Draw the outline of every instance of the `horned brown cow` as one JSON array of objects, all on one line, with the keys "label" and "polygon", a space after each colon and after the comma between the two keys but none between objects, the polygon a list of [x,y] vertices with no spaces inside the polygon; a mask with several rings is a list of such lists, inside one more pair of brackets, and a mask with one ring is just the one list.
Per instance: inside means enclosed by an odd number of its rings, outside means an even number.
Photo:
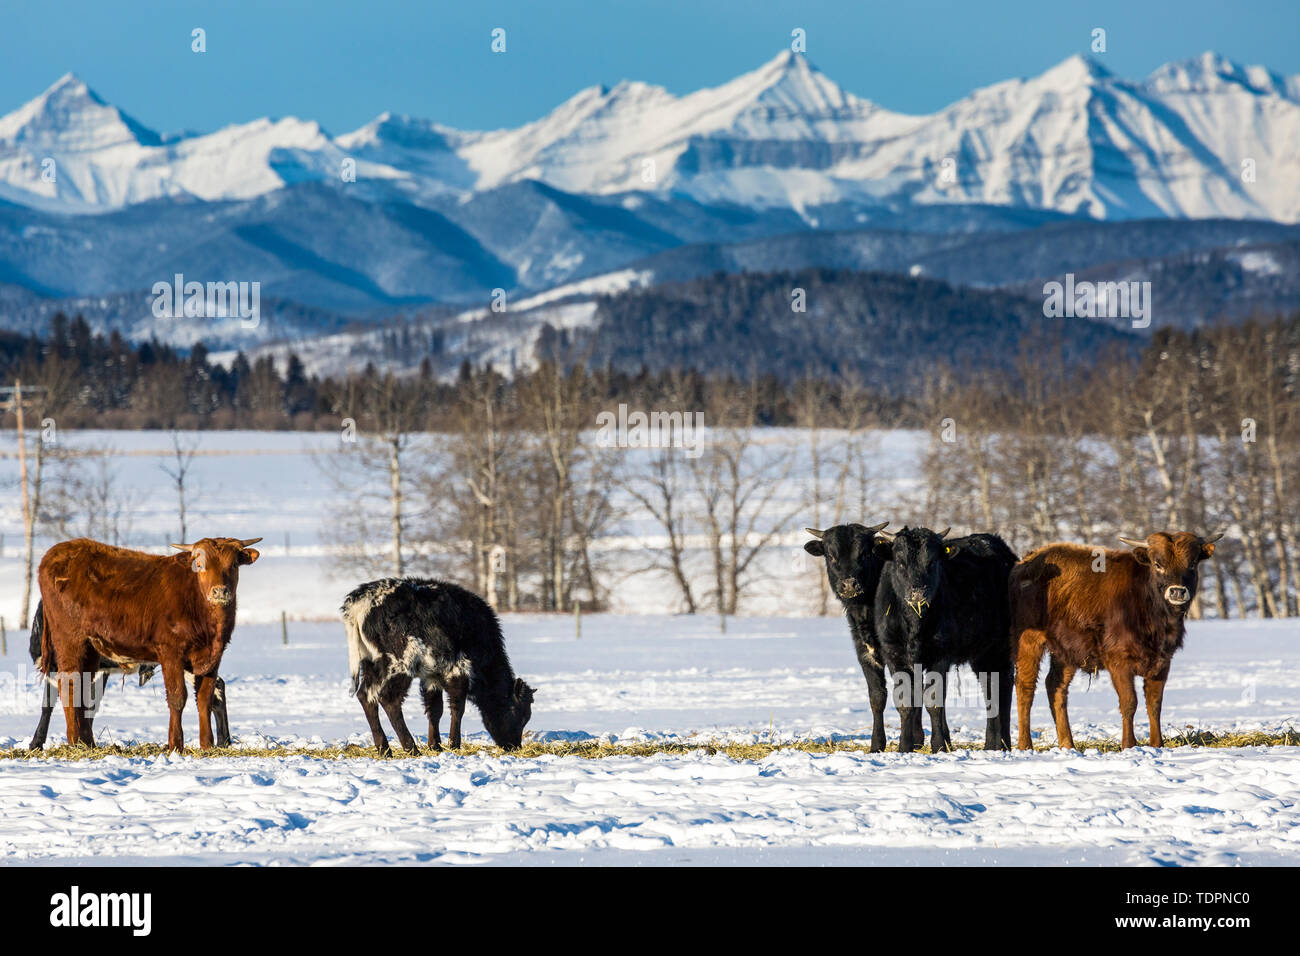
[{"label": "horned brown cow", "polygon": [[1016,682],[1019,724],[1018,749],[1030,749],[1030,713],[1043,652],[1051,654],[1046,686],[1057,730],[1059,747],[1074,748],[1067,712],[1068,685],[1077,670],[1107,670],[1118,695],[1123,726],[1121,748],[1137,746],[1133,725],[1136,707],[1135,676],[1142,676],[1149,720],[1151,746],[1161,747],[1160,712],[1172,656],[1182,645],[1185,632],[1185,614],[1196,594],[1199,563],[1212,555],[1220,534],[1207,539],[1188,532],[1158,532],[1141,541],[1120,537],[1133,551],[1121,551],[1074,544],[1051,544],[1030,553],[1012,570],[1009,586],[1012,615],[1012,642],[1018,653]]},{"label": "horned brown cow", "polygon": [[57,543],[44,556],[38,569],[44,629],[40,667],[47,674],[57,673],[67,724],[68,742],[95,746],[90,726],[85,720],[86,698],[77,689],[92,682],[103,658],[128,667],[139,662],[157,661],[162,671],[170,714],[168,749],[179,750],[183,747],[181,716],[186,699],[185,673],[194,673],[201,748],[212,748],[210,707],[219,665],[235,624],[238,568],[256,561],[260,553],[248,546],[262,539],[205,538],[192,544],[172,544],[182,553],[157,556],[82,539]]}]

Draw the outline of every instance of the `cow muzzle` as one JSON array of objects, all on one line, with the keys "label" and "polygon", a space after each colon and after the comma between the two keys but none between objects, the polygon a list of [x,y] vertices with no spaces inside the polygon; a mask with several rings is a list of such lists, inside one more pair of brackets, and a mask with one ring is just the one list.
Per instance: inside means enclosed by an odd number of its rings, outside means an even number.
[{"label": "cow muzzle", "polygon": [[1190,592],[1187,588],[1180,586],[1170,586],[1165,589],[1164,596],[1168,603],[1177,607],[1188,604],[1191,598]]},{"label": "cow muzzle", "polygon": [[211,603],[221,606],[229,605],[233,599],[233,592],[227,587],[222,585],[213,587],[209,592],[208,599]]},{"label": "cow muzzle", "polygon": [[837,589],[838,596],[842,599],[852,599],[862,595],[863,591],[856,578],[847,578],[840,582]]},{"label": "cow muzzle", "polygon": [[931,603],[923,590],[913,589],[909,593],[906,602],[907,606],[919,617],[923,617],[925,612],[930,608]]}]

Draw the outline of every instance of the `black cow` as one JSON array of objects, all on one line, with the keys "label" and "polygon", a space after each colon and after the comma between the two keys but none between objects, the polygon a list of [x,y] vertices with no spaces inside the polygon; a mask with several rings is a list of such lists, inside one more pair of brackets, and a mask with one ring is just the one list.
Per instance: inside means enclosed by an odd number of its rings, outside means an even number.
[{"label": "black cow", "polygon": [[[231,744],[224,679],[217,677],[214,683],[211,712],[215,728],[216,747],[228,748]],[[30,745],[31,750],[42,750],[47,738],[54,705],[59,698],[56,679],[45,674],[45,687],[43,691],[40,719]],[[86,709],[84,719],[92,732],[97,709],[110,677],[129,673],[133,670],[104,658],[100,662],[90,705]],[[42,606],[39,601],[32,622],[29,650],[34,665],[40,663],[44,625]],[[143,663],[138,666],[139,685],[143,686],[152,678],[157,669],[156,663]],[[186,674],[192,684],[198,685],[193,674]]]},{"label": "black cow", "polygon": [[453,750],[461,747],[461,721],[467,697],[477,705],[486,729],[497,744],[507,750],[520,748],[523,730],[531,715],[534,690],[512,671],[496,614],[482,598],[450,582],[418,578],[386,578],[358,586],[347,596],[341,608],[346,629],[354,695],[359,699],[381,756],[391,751],[378,719],[378,705],[382,705],[403,748],[413,754],[419,752],[402,716],[402,705],[413,679],[418,676],[429,725],[429,747],[441,751],[439,725],[442,709],[442,690],[447,690],[451,712],[450,743]]},{"label": "black cow", "polygon": [[922,746],[916,732],[922,703],[930,715],[932,729],[931,750],[936,753],[951,747],[944,706],[948,670],[960,664],[970,664],[980,679],[988,710],[985,749],[1010,748],[1010,708],[1014,674],[1010,634],[1008,580],[1017,557],[999,536],[981,533],[946,541],[947,530],[938,534],[926,528],[905,528],[893,537],[891,557],[882,573],[874,604],[875,624],[886,663],[895,677],[895,697],[904,731],[899,750],[909,752]]},{"label": "black cow", "polygon": [[886,741],[884,715],[888,694],[880,643],[877,636],[873,608],[878,583],[890,554],[890,544],[876,536],[889,522],[869,527],[858,524],[835,525],[824,530],[806,529],[816,540],[805,542],[804,549],[811,555],[824,558],[828,580],[848,619],[855,652],[867,683],[873,718],[873,726],[870,751],[884,751]]}]

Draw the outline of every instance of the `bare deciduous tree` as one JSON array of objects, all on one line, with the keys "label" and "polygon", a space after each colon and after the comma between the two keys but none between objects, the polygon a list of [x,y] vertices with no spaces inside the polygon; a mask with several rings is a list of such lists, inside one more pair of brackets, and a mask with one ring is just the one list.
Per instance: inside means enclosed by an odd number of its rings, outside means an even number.
[{"label": "bare deciduous tree", "polygon": [[171,480],[177,495],[179,526],[179,542],[188,542],[187,511],[187,477],[191,468],[198,443],[196,439],[184,436],[174,428],[170,433],[172,448],[172,458],[160,463],[160,468]]}]

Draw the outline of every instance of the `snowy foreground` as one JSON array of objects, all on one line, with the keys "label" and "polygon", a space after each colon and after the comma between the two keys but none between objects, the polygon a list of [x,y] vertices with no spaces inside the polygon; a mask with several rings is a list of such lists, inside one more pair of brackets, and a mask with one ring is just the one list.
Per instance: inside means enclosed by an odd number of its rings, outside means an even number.
[{"label": "snowy foreground", "polygon": [[[1269,863],[1294,861],[1300,853],[1300,749],[1180,749],[1110,754],[811,755],[787,750],[753,763],[706,755],[603,759],[436,756],[391,760],[115,758],[92,762],[0,761],[0,860],[7,862],[214,862],[739,863]],[[662,584],[638,575],[613,588],[615,614],[585,617],[579,641],[571,617],[510,615],[503,621],[516,670],[539,690],[529,731],[542,740],[789,740],[864,736],[871,718],[842,617],[733,618],[723,634],[714,618],[642,616],[673,602]],[[330,531],[340,507],[316,459],[338,444],[332,435],[242,432],[187,436],[201,447],[190,482],[190,524],[202,534],[264,535],[261,560],[240,578],[238,627],[223,665],[237,746],[370,743],[360,707],[347,693],[347,663],[337,605],[357,580],[332,569]],[[1300,621],[1193,624],[1186,648],[1175,660],[1164,711],[1168,736],[1190,726],[1219,732],[1300,728]],[[175,532],[175,497],[160,466],[172,446],[168,434],[60,433],[60,444],[110,447],[122,535],[133,545],[162,549]],[[0,617],[8,624],[8,655],[0,658],[0,749],[26,744],[37,718],[37,685],[26,655],[26,633],[16,627],[22,580],[17,494],[0,499]],[[160,679],[146,686],[111,686],[95,729],[100,743],[164,742],[167,712]],[[801,532],[771,552],[768,581],[750,613],[808,615],[821,568],[803,559]],[[913,433],[881,433],[872,483],[881,514],[905,513],[921,443]],[[1098,739],[1118,733],[1114,692],[1104,677],[1076,680],[1070,705],[1077,739]],[[974,679],[968,674],[951,688],[950,723],[958,740],[983,740]],[[629,547],[645,548],[655,530],[630,519],[613,532]],[[1041,687],[1032,722],[1039,741],[1055,740]],[[16,488],[17,461],[2,457],[0,482]],[[413,697],[407,721],[422,739],[425,722]],[[186,740],[198,741],[192,700],[186,715]],[[477,712],[466,714],[472,739],[483,740]],[[62,715],[54,716],[52,743],[64,740]],[[289,645],[281,645],[280,613],[288,614]],[[12,436],[0,436],[0,455],[13,455]]]},{"label": "snowy foreground", "polygon": [[[1084,755],[959,752],[948,756],[776,753],[761,761],[736,761],[721,755],[528,759],[444,754],[392,760],[113,758],[94,762],[0,761],[0,852],[5,862],[365,863],[416,862],[540,864],[609,863],[879,864],[884,863],[1289,863],[1300,859],[1300,748],[1184,749]],[[864,734],[871,717],[842,618],[737,618],[723,635],[712,618],[606,616],[586,617],[580,641],[566,617],[506,616],[505,627],[517,670],[539,689],[530,731],[539,739],[787,739]],[[291,622],[287,648],[277,626],[241,625],[224,663],[236,745],[370,743],[360,708],[348,695],[342,625]],[[1191,726],[1218,731],[1300,727],[1300,626],[1287,622],[1195,623],[1173,669],[1165,711],[1168,735]],[[110,687],[96,730],[102,743],[165,740],[165,706],[159,683]],[[0,748],[24,744],[36,720],[32,675],[11,631],[10,654],[0,661]],[[1119,726],[1113,690],[1102,678],[1076,681],[1071,703],[1077,738],[1112,736]],[[983,736],[968,674],[950,703],[954,736],[969,741]],[[1041,690],[1033,713],[1036,739],[1054,740]],[[424,722],[413,697],[407,719],[422,738]],[[484,739],[473,708],[467,715],[471,739]],[[186,718],[187,741],[196,739],[192,702]],[[62,718],[56,715],[51,736],[62,742]]]}]

